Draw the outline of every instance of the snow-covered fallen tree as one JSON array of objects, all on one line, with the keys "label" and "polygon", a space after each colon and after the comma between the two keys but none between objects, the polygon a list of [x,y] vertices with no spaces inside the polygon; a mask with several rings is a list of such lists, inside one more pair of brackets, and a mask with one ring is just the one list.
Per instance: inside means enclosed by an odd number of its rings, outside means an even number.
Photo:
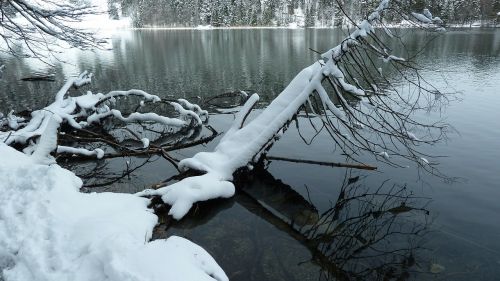
[{"label": "snow-covered fallen tree", "polygon": [[[168,213],[177,219],[182,218],[195,202],[221,197],[226,198],[235,194],[235,187],[231,181],[235,172],[260,158],[282,134],[301,109],[321,119],[320,130],[325,130],[348,158],[357,162],[356,156],[363,152],[368,153],[380,160],[393,165],[400,165],[392,159],[399,157],[412,161],[429,172],[436,172],[424,154],[417,150],[419,144],[434,144],[444,136],[447,126],[439,123],[426,124],[412,118],[412,111],[429,107],[423,102],[441,93],[420,79],[416,65],[406,58],[402,58],[391,53],[384,40],[389,40],[394,36],[385,29],[383,34],[377,33],[375,29],[377,24],[382,22],[382,15],[390,10],[389,1],[383,0],[375,10],[362,22],[356,25],[356,29],[338,45],[322,54],[318,61],[301,71],[280,94],[256,117],[248,123],[244,124],[250,112],[259,99],[257,94],[252,95],[237,115],[233,125],[225,134],[213,152],[200,152],[191,158],[182,160],[178,165],[182,171],[193,170],[200,171],[201,175],[188,178],[156,190],[146,190],[137,194],[143,196],[160,196],[164,202],[172,206]],[[382,72],[382,67],[389,67],[413,88],[416,94],[401,94]],[[422,137],[415,136],[417,132],[426,135]],[[412,71],[418,81],[412,80]],[[329,95],[327,89],[334,93]],[[381,36],[388,35],[388,39]]]},{"label": "snow-covered fallen tree", "polygon": [[[202,126],[202,118],[208,116],[207,112],[183,99],[176,102],[163,102],[172,106],[178,114],[176,118],[164,116],[151,112],[134,112],[126,116],[119,110],[112,108],[117,98],[122,97],[135,96],[140,98],[140,105],[144,105],[144,102],[158,103],[163,101],[157,96],[149,94],[141,90],[113,91],[106,94],[88,92],[84,95],[73,97],[67,93],[72,87],[77,88],[91,82],[91,74],[84,72],[80,76],[70,78],[55,96],[55,101],[45,108],[31,112],[30,119],[15,116],[12,111],[5,116],[0,116],[0,128],[9,128],[0,132],[0,141],[8,145],[16,145],[21,146],[26,154],[31,155],[40,163],[54,163],[51,152],[77,154],[99,158],[104,157],[104,152],[100,147],[91,151],[87,149],[63,146],[58,146],[58,132],[62,125],[67,125],[72,130],[81,130],[101,123],[104,119],[114,118],[124,123],[147,122],[163,126],[182,128]],[[149,145],[148,138],[141,138],[143,144],[146,149]]]},{"label": "snow-covered fallen tree", "polygon": [[148,207],[149,200],[129,194],[105,193],[81,193],[79,190],[83,182],[71,172],[56,165],[41,165],[28,156],[0,142],[0,176],[2,180],[0,192],[0,280],[26,281],[45,280],[56,281],[79,280],[84,281],[105,280],[166,281],[170,280],[199,281],[228,280],[227,276],[208,253],[200,247],[181,237],[172,236],[165,240],[150,241],[153,231],[158,219]]}]

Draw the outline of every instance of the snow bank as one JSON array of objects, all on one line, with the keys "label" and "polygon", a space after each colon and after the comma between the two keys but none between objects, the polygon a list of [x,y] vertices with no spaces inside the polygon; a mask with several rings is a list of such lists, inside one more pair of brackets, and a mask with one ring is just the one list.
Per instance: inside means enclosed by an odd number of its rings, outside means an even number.
[{"label": "snow bank", "polygon": [[202,30],[208,30],[213,29],[213,26],[209,25],[197,25],[199,26],[195,27],[195,29]]},{"label": "snow bank", "polygon": [[60,281],[130,280],[139,281],[167,280],[178,281],[228,280],[227,276],[208,253],[200,247],[185,239],[173,236],[165,240],[148,241],[152,235],[152,230],[158,219],[147,207],[149,200],[128,194],[102,193],[83,194],[79,192],[82,181],[72,173],[56,165],[38,165],[28,156],[4,144],[0,144],[0,241],[0,280],[31,281],[41,280]]}]

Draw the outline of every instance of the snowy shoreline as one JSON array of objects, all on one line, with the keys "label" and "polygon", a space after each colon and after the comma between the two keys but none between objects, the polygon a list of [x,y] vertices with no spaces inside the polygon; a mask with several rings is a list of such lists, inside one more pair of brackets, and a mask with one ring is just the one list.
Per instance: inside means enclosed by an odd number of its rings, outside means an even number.
[{"label": "snowy shoreline", "polygon": [[[315,26],[311,27],[289,26],[237,26],[215,27],[211,26],[185,27],[164,27],[160,26],[144,27],[133,27],[121,26],[117,30],[125,31],[130,30],[197,30],[201,31],[218,30],[290,30],[323,29],[328,29],[335,30],[339,29],[343,30],[347,30],[353,27],[331,27]],[[479,25],[462,24],[451,24],[447,26],[447,28],[460,29],[487,28],[500,28],[500,24],[495,26],[487,25],[483,26]],[[419,27],[401,24],[387,24],[385,27],[393,29],[402,29],[417,28]],[[374,29],[381,29],[384,27],[376,26],[375,25]]]},{"label": "snowy shoreline", "polygon": [[158,219],[147,206],[150,200],[129,194],[111,193],[81,193],[82,180],[73,173],[56,165],[39,165],[30,157],[0,142],[0,176],[2,180],[0,187],[0,280],[30,281],[39,280],[62,281],[73,280],[77,281],[106,280],[162,281],[171,280],[199,281],[228,280],[227,276],[208,253],[196,244],[177,236],[151,241],[153,229]]}]

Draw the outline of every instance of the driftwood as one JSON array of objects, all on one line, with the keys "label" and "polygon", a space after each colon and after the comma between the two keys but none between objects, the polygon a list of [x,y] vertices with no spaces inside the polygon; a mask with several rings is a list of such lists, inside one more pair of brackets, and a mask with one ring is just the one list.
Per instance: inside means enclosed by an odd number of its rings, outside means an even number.
[{"label": "driftwood", "polygon": [[38,75],[35,75],[21,78],[20,80],[25,81],[45,81],[54,82],[55,80],[55,75],[53,74],[42,74]]}]

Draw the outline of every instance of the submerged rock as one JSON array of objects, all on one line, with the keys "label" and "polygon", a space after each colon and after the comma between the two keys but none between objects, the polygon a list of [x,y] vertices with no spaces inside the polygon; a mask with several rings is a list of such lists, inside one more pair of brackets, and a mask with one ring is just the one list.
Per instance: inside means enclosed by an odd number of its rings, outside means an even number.
[{"label": "submerged rock", "polygon": [[434,263],[432,264],[431,264],[430,268],[430,272],[434,274],[437,274],[443,272],[445,269],[445,267],[439,264],[435,263]]}]

